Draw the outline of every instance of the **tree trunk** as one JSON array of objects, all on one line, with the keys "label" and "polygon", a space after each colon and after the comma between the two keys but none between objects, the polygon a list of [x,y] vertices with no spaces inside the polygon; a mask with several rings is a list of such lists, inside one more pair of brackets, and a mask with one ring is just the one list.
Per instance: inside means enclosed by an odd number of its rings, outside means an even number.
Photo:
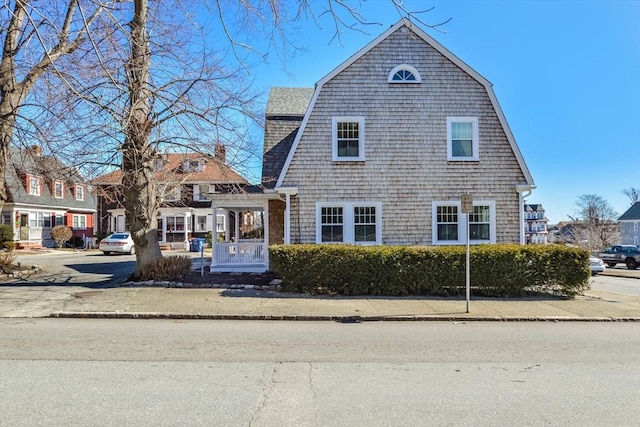
[{"label": "tree trunk", "polygon": [[150,133],[153,127],[151,112],[151,93],[149,87],[149,73],[150,59],[149,42],[146,30],[148,5],[147,0],[134,0],[134,18],[130,24],[131,56],[126,68],[129,93],[129,112],[124,129],[125,136],[122,151],[123,157],[122,161],[124,204],[127,218],[136,248],[136,276],[140,275],[146,264],[162,257],[157,236],[157,221],[158,201],[156,185],[153,175],[153,163],[155,151],[150,144]]}]

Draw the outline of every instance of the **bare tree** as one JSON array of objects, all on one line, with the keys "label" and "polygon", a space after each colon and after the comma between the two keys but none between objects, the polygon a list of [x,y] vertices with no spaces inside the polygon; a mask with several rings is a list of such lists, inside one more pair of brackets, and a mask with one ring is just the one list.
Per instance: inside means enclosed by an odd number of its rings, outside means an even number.
[{"label": "bare tree", "polygon": [[[114,165],[122,169],[123,204],[136,247],[138,276],[146,264],[161,256],[157,236],[156,216],[159,206],[158,183],[153,179],[154,162],[166,150],[213,152],[214,144],[223,143],[232,148],[227,151],[231,166],[240,167],[249,157],[261,157],[261,150],[250,133],[251,125],[261,122],[256,102],[260,94],[252,90],[250,72],[255,60],[264,62],[269,52],[275,52],[283,61],[300,47],[291,41],[295,22],[310,18],[318,24],[327,20],[333,27],[333,38],[340,40],[344,31],[363,31],[373,23],[360,13],[359,2],[351,3],[343,0],[313,1],[255,0],[245,1],[221,0],[164,2],[87,0],[84,8],[79,7],[80,0],[69,0],[64,10],[58,2],[36,7],[28,0],[16,0],[13,9],[3,6],[9,25],[4,31],[5,44],[0,72],[0,137],[3,157],[11,142],[18,112],[36,81],[49,78],[50,88],[33,97],[34,105],[47,105],[39,134],[51,146],[49,151],[75,158],[75,164]],[[20,53],[32,37],[38,38],[43,52],[32,67],[22,60],[23,80],[15,71]],[[401,0],[388,0],[398,13],[430,27],[420,19],[421,13],[407,10]],[[220,31],[213,46],[209,44],[211,25]],[[2,161],[0,168],[0,194],[4,196],[4,165]],[[102,12],[104,19],[98,27],[90,28]],[[44,17],[40,22],[33,15]]]},{"label": "bare tree", "polygon": [[640,201],[640,189],[632,187],[623,190],[623,193],[628,197],[630,201],[630,205],[632,206],[636,203]]},{"label": "bare tree", "polygon": [[619,240],[619,228],[616,222],[618,214],[605,199],[600,196],[594,194],[580,195],[576,204],[578,209],[576,218],[570,217],[574,222],[574,232],[573,230],[574,243],[584,247],[593,252],[615,243]]},{"label": "bare tree", "polygon": [[[71,0],[64,2],[33,2],[29,0],[4,1],[0,8],[0,19],[3,23],[0,32],[3,48],[0,63],[0,210],[7,199],[5,180],[5,172],[9,153],[20,118],[20,113],[33,90],[46,73],[53,71],[56,63],[61,58],[74,52],[85,42],[92,25],[110,3],[106,1],[85,1],[81,6],[81,0]],[[35,114],[32,109],[31,116],[23,120],[24,130],[34,125]]]}]

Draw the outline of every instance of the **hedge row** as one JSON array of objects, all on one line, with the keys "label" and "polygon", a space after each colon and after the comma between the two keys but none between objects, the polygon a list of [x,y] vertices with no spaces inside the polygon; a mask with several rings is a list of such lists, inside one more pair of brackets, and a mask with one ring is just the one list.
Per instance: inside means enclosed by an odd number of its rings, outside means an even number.
[{"label": "hedge row", "polygon": [[[334,245],[300,244],[270,246],[269,251],[271,269],[282,279],[283,290],[304,293],[332,293],[345,295],[464,295],[466,282],[465,269],[466,248],[462,246],[432,247]],[[557,245],[481,245],[472,247],[470,252],[471,268],[471,288],[474,295],[501,297],[513,297],[533,293],[547,293],[572,297],[583,293],[588,288],[589,268],[589,253],[585,250]]]}]

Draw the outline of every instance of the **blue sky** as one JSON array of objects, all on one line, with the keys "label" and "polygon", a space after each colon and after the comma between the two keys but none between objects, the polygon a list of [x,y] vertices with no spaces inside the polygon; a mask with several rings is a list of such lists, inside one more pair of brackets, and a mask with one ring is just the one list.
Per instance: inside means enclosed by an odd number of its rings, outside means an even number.
[{"label": "blue sky", "polygon": [[[629,207],[629,200],[622,190],[632,187],[640,188],[640,0],[497,0],[485,1],[447,0],[405,0],[406,7],[413,10],[436,9],[421,16],[424,22],[436,23],[452,19],[438,31],[422,27],[439,42],[490,81],[537,186],[528,203],[542,203],[551,223],[566,220],[577,212],[576,201],[581,194],[600,194],[620,215]],[[382,24],[365,28],[368,34],[352,31],[342,33],[342,45],[332,38],[333,30],[328,20],[321,19],[321,29],[311,21],[300,23],[298,44],[306,48],[284,65],[276,58],[256,70],[256,84],[267,93],[271,86],[311,87],[326,74],[397,21],[399,17],[388,0],[369,0],[361,2],[360,11],[366,18]]]}]

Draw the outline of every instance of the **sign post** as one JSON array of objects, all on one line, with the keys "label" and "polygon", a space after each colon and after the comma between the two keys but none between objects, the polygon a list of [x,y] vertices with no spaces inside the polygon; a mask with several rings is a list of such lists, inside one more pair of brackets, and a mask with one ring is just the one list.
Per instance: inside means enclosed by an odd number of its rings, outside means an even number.
[{"label": "sign post", "polygon": [[471,194],[467,193],[462,195],[461,196],[461,211],[466,214],[466,313],[470,313],[470,226],[470,214],[473,213],[473,198]]}]

